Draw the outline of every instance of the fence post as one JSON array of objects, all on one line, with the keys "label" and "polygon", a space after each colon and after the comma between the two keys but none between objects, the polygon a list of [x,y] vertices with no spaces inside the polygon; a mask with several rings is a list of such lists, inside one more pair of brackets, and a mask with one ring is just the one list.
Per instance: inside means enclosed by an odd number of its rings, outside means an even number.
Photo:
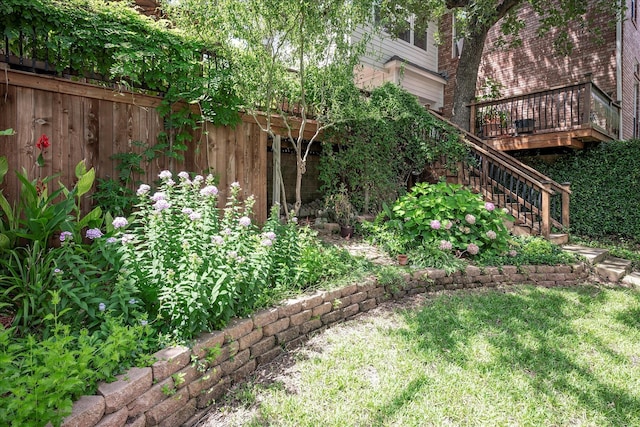
[{"label": "fence post", "polygon": [[543,187],[541,190],[541,206],[540,206],[542,218],[541,228],[540,232],[543,237],[548,239],[550,235],[551,229],[550,224],[551,226],[550,200],[551,186],[549,182],[543,181],[542,183]]},{"label": "fence post", "polygon": [[570,204],[570,182],[565,182],[561,184],[562,189],[564,190],[562,194],[562,224],[565,229],[568,229],[570,225],[570,210],[569,212]]}]

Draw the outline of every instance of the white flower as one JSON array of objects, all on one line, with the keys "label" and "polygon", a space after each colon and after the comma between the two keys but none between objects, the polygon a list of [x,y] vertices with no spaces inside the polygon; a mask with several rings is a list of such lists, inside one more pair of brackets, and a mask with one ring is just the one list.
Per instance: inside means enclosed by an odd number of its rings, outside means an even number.
[{"label": "white flower", "polygon": [[172,174],[171,172],[167,170],[163,170],[158,175],[161,180],[167,180],[172,178]]}]

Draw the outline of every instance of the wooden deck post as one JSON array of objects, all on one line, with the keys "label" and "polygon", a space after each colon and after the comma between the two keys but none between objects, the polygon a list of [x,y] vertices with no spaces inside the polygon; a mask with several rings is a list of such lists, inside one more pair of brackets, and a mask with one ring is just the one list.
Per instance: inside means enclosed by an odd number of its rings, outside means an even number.
[{"label": "wooden deck post", "polygon": [[542,219],[541,228],[540,232],[543,237],[548,239],[551,233],[551,219],[550,204],[551,186],[549,182],[542,182],[543,188],[541,192],[541,213]]},{"label": "wooden deck post", "polygon": [[470,115],[469,132],[474,135],[476,135],[476,108],[477,110],[475,103],[471,103],[473,104],[470,104]]},{"label": "wooden deck post", "polygon": [[564,228],[568,229],[570,225],[570,182],[565,182],[560,185],[565,190],[562,194],[562,224]]}]

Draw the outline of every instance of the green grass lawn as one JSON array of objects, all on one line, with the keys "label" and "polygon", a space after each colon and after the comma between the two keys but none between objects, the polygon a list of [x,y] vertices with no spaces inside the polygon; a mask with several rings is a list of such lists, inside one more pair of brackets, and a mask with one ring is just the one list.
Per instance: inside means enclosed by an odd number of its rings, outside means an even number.
[{"label": "green grass lawn", "polygon": [[[249,383],[239,388],[229,399],[241,400],[245,407],[239,424],[257,426],[634,426],[640,425],[640,292],[628,289],[587,285],[578,287],[549,289],[525,287],[437,296],[414,308],[399,310],[379,309],[356,320],[331,328],[311,340],[294,354],[296,362],[274,380]],[[227,407],[226,425],[231,425],[235,409]]]}]

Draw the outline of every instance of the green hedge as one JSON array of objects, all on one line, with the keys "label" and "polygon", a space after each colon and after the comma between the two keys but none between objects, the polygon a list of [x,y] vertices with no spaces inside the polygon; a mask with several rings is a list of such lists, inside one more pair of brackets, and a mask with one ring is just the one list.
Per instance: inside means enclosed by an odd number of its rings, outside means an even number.
[{"label": "green hedge", "polygon": [[571,233],[593,237],[615,236],[640,241],[640,140],[614,141],[600,144],[594,148],[573,153],[562,157],[550,164],[535,160],[526,160],[529,164],[558,182],[570,182],[572,191],[570,209]]}]

